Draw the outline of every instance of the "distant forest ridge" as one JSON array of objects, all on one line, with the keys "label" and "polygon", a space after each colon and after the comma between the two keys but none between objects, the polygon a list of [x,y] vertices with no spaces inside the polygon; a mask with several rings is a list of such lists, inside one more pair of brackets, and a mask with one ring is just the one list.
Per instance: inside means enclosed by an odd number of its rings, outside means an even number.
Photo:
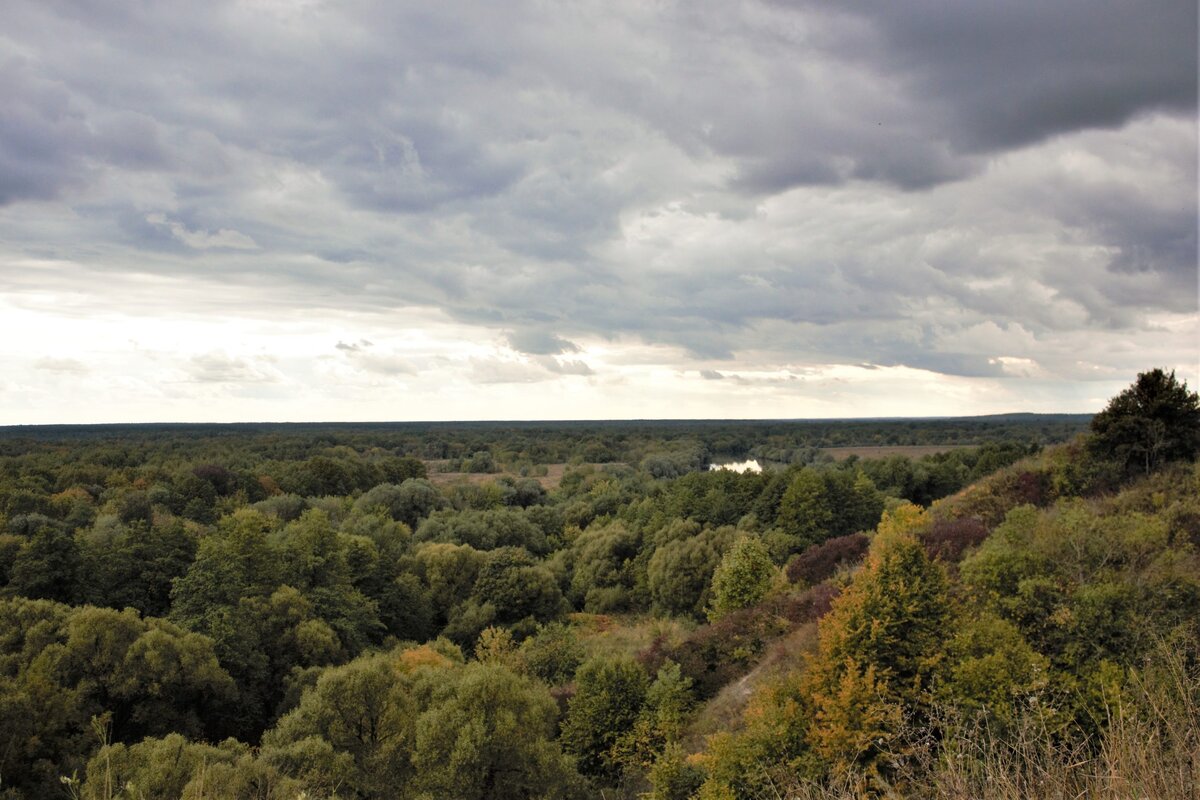
[{"label": "distant forest ridge", "polygon": [[700,469],[713,462],[755,458],[765,467],[809,463],[839,457],[881,458],[899,454],[919,458],[934,449],[1004,445],[1022,447],[1022,452],[1069,440],[1086,431],[1091,415],[1012,414],[983,417],[851,420],[700,420],[537,422],[261,423],[186,423],[14,426],[0,428],[0,459],[39,454],[54,457],[65,449],[83,448],[77,455],[90,461],[123,467],[168,462],[216,463],[248,469],[259,461],[297,462],[321,456],[344,460],[406,458],[423,460],[432,473],[511,473],[542,476],[545,466],[576,463],[645,465],[647,459],[673,465],[657,477]]},{"label": "distant forest ridge", "polygon": [[392,431],[417,433],[467,431],[593,431],[641,433],[666,429],[677,431],[692,429],[703,431],[724,428],[750,428],[769,433],[781,431],[822,431],[827,428],[877,433],[880,428],[956,433],[966,430],[984,430],[997,425],[1039,426],[1052,425],[1082,431],[1092,418],[1092,414],[1014,412],[1001,414],[952,417],[871,417],[847,418],[743,419],[534,420],[315,422],[244,422],[224,423],[190,422],[49,424],[0,426],[0,438],[78,438],[170,433],[209,435],[302,433],[308,435],[325,431],[343,433]]}]

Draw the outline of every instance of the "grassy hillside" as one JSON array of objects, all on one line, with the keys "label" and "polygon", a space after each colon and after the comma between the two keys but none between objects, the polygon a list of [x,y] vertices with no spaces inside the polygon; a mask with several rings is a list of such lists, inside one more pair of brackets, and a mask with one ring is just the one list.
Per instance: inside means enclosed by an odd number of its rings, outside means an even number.
[{"label": "grassy hillside", "polygon": [[[921,797],[1193,797],[1200,782],[1200,521],[1200,469],[1185,462],[1105,491],[1079,495],[1053,489],[1080,465],[1081,449],[1074,444],[1016,464],[921,512],[886,516],[863,563],[841,566],[819,585],[840,591],[820,625],[816,646],[801,622],[790,629],[808,645],[789,648],[783,668],[766,656],[735,684],[746,699],[732,730],[691,744],[701,797],[849,797],[867,793]],[[696,718],[703,730],[715,727],[709,717],[729,715],[730,698],[721,691]],[[920,646],[901,659],[897,651],[918,641]]]}]

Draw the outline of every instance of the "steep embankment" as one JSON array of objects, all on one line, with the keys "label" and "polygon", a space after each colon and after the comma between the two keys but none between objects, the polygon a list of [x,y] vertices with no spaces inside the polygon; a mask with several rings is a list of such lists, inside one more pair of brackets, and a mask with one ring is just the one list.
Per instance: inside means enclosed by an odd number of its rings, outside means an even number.
[{"label": "steep embankment", "polygon": [[[852,566],[852,555],[868,538],[833,540],[793,561],[787,573],[799,582],[790,592],[745,611],[738,631],[765,630],[771,618],[777,633],[750,642],[755,657],[722,662],[730,676],[692,721],[693,762],[704,765],[703,798],[753,798],[781,791],[799,796],[841,796],[840,791],[898,792],[905,796],[991,797],[1095,795],[1185,797],[1200,777],[1200,685],[1195,668],[1200,656],[1200,470],[1192,463],[1171,464],[1154,474],[1122,481],[1110,464],[1094,460],[1078,441],[1019,462],[921,511],[909,505],[889,511],[871,540],[865,561]],[[787,616],[786,608],[818,591],[832,598],[831,612]],[[811,619],[820,618],[819,644],[812,646]],[[712,625],[692,639],[715,636]],[[734,732],[703,737],[725,726]]]}]

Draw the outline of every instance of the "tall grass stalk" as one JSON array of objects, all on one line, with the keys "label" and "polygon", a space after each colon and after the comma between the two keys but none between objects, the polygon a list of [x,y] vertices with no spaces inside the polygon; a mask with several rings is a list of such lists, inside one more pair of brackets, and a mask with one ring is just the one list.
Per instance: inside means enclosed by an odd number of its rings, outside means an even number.
[{"label": "tall grass stalk", "polygon": [[[1003,735],[996,735],[983,724],[947,724],[948,736],[937,744],[925,731],[913,731],[909,741],[926,741],[907,757],[901,781],[878,797],[943,800],[1200,800],[1200,668],[1194,654],[1186,655],[1163,644],[1143,670],[1133,671],[1121,698],[1108,704],[1105,731],[1096,741],[1072,740],[1047,728],[1041,715],[1031,710]],[[863,797],[863,782],[854,775],[836,781],[816,783],[795,779],[777,782],[780,788],[762,800],[846,800]]]}]

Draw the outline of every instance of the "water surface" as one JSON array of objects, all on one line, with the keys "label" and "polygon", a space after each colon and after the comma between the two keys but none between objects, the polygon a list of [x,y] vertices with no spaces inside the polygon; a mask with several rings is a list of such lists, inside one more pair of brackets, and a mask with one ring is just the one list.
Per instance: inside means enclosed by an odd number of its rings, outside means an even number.
[{"label": "water surface", "polygon": [[709,467],[710,471],[726,469],[741,473],[749,472],[758,473],[762,472],[762,467],[756,459],[751,459],[738,462],[712,463]]}]

